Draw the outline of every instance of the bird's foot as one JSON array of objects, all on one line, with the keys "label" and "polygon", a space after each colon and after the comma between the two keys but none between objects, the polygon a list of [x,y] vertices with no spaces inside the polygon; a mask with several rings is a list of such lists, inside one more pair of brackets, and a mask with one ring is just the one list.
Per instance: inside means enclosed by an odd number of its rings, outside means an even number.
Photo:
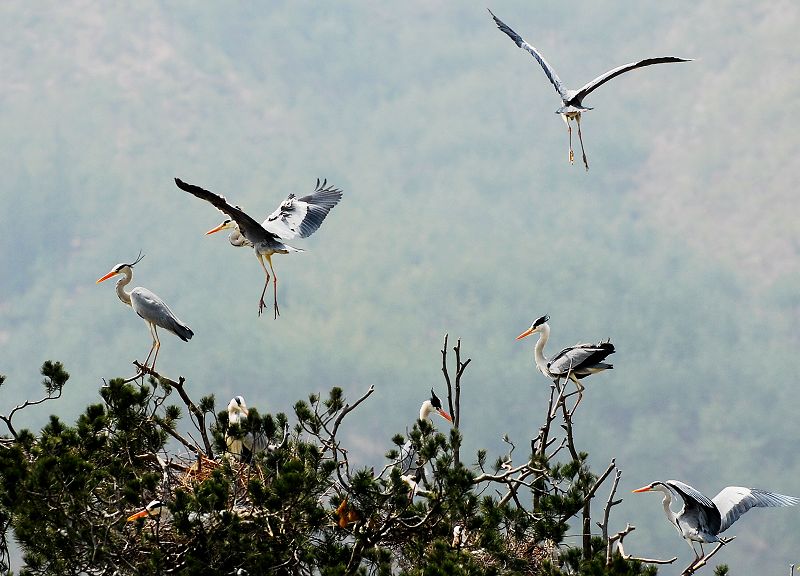
[{"label": "bird's foot", "polygon": [[259,317],[262,315],[263,311],[266,306],[265,302],[264,302],[263,298],[259,301],[259,306],[258,315]]},{"label": "bird's foot", "polygon": [[571,148],[569,151],[569,162],[570,164],[574,164],[574,152]]},{"label": "bird's foot", "polygon": [[588,172],[589,171],[589,167],[587,158],[586,157],[584,153],[583,158],[583,162],[585,166],[585,170]]},{"label": "bird's foot", "polygon": [[274,303],[274,319],[277,319],[278,316],[280,316],[280,313],[277,301],[277,299]]}]

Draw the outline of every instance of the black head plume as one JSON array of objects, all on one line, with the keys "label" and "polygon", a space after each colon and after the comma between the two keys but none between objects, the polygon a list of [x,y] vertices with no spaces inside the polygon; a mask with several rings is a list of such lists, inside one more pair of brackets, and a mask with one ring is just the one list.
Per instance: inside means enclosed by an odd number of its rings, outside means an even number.
[{"label": "black head plume", "polygon": [[144,257],[145,256],[142,252],[141,250],[140,250],[136,260],[132,263],[130,264],[126,264],[130,267],[132,267],[139,263]]},{"label": "black head plume", "polygon": [[533,326],[537,327],[549,321],[549,315],[545,315],[541,317],[540,317],[534,321]]},{"label": "black head plume", "polygon": [[431,396],[430,401],[432,405],[434,408],[441,409],[442,405],[440,400],[435,394],[433,389],[431,389]]}]

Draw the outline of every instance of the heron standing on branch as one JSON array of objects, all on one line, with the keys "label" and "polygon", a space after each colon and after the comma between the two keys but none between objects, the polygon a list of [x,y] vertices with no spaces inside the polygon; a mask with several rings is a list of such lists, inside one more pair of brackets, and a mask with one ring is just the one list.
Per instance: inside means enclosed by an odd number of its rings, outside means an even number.
[{"label": "heron standing on branch", "polygon": [[[225,198],[202,188],[184,182],[175,177],[175,184],[181,189],[209,202],[230,217],[205,234],[210,234],[227,229],[232,230],[228,241],[234,246],[252,246],[267,278],[259,301],[259,317],[265,308],[264,296],[272,276],[274,291],[274,319],[280,315],[277,299],[277,279],[271,259],[272,255],[278,253],[301,252],[302,250],[283,243],[296,237],[305,238],[314,233],[321,225],[328,213],[340,200],[342,196],[341,190],[328,186],[325,180],[321,185],[318,179],[315,191],[310,195],[297,199],[293,193],[265,220],[260,224],[238,207],[228,204]],[[265,258],[269,266],[269,272],[264,263]]]},{"label": "heron standing on branch", "polygon": [[592,109],[583,105],[582,100],[593,91],[606,82],[626,72],[639,68],[656,64],[667,63],[687,62],[692,60],[675,57],[658,57],[645,59],[620,66],[608,71],[587,83],[578,90],[569,89],[564,85],[555,71],[536,48],[524,40],[521,36],[500,20],[489,10],[498,28],[510,37],[518,46],[531,54],[539,63],[562,100],[562,106],[555,112],[561,115],[568,128],[569,140],[569,163],[574,163],[574,155],[571,138],[572,132],[570,120],[576,121],[584,165],[588,172],[589,167],[583,144],[580,123],[582,113]]},{"label": "heron standing on branch", "polygon": [[577,386],[580,401],[584,387],[579,380],[588,376],[609,369],[613,369],[613,365],[603,362],[605,358],[615,352],[614,345],[609,342],[601,342],[597,344],[579,344],[563,349],[550,360],[543,355],[543,349],[550,337],[549,316],[545,315],[536,319],[527,330],[517,336],[515,340],[520,340],[534,333],[539,333],[539,338],[534,349],[535,364],[543,374],[558,383],[563,378],[572,380]]},{"label": "heron standing on branch", "polygon": [[98,284],[116,275],[123,275],[116,283],[116,291],[120,300],[131,307],[148,325],[153,341],[150,351],[144,363],[145,369],[152,355],[153,361],[149,369],[154,370],[160,344],[157,332],[157,327],[163,328],[173,333],[184,341],[191,339],[193,335],[193,331],[175,315],[161,298],[146,288],[138,287],[127,293],[124,289],[132,280],[132,268],[145,256],[140,252],[136,260],[131,264],[122,263],[118,264],[108,273],[96,281]]},{"label": "heron standing on branch", "polygon": [[[656,481],[632,492],[637,493],[656,491],[664,494],[663,505],[667,518],[685,540],[699,561],[705,554],[702,547],[702,543],[726,542],[717,535],[725,531],[741,516],[753,507],[780,507],[793,506],[800,502],[798,498],[752,488],[730,486],[723,489],[711,500],[689,485],[676,480]],[[684,506],[676,513],[671,510],[672,497],[680,497]],[[694,549],[693,542],[699,542],[702,556]]]}]

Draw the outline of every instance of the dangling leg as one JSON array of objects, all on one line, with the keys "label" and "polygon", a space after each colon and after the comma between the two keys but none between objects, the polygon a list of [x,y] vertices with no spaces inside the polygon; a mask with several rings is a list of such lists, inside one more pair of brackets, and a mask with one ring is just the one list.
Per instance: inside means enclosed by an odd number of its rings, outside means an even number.
[{"label": "dangling leg", "polygon": [[280,314],[277,299],[277,276],[274,270],[271,260],[271,255],[268,255],[267,258],[268,263],[269,263],[272,274],[274,290],[274,319],[276,319]]},{"label": "dangling leg", "polygon": [[582,154],[582,158],[585,166],[586,171],[590,170],[589,169],[587,158],[584,150],[584,146],[582,141],[582,137],[580,125],[580,120],[581,118],[580,113],[576,117],[577,126],[578,128],[578,134],[581,147]]},{"label": "dangling leg", "polygon": [[155,365],[157,357],[160,347],[160,339],[158,338],[157,329],[155,325],[153,325],[153,331],[155,338],[155,354],[153,358],[153,362],[150,368],[154,371],[155,369]]},{"label": "dangling leg", "polygon": [[270,275],[266,268],[264,264],[262,255],[257,252],[256,254],[259,261],[261,265],[264,270],[266,277],[264,288],[263,288],[259,303],[259,309],[258,316],[261,316],[262,312],[265,307],[264,296],[270,280]]},{"label": "dangling leg", "polygon": [[571,135],[571,126],[568,117],[564,114],[562,114],[562,118],[564,121],[568,129],[569,143],[569,148],[568,153],[569,163],[572,164],[574,163],[574,154],[572,146]]}]

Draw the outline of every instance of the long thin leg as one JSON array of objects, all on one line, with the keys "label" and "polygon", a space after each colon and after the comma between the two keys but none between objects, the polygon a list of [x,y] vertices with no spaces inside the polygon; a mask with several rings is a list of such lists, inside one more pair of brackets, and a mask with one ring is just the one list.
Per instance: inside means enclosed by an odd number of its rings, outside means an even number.
[{"label": "long thin leg", "polygon": [[153,339],[152,345],[144,364],[146,368],[150,359],[156,347],[157,338],[154,333],[154,325],[148,322],[148,326],[151,336]]},{"label": "long thin leg", "polygon": [[577,377],[571,372],[569,376],[576,385],[578,394],[578,398],[574,406],[572,411],[574,412],[577,407],[582,400],[583,392],[585,388]]},{"label": "long thin leg", "polygon": [[588,171],[589,167],[586,155],[584,150],[584,146],[582,141],[582,137],[580,125],[580,115],[576,115],[576,119],[578,130],[578,134],[581,147],[582,154],[582,158],[585,166],[586,171]]},{"label": "long thin leg", "polygon": [[265,284],[260,297],[259,304],[259,309],[258,316],[261,316],[262,312],[265,307],[264,296],[270,280],[270,275],[265,265],[264,266],[263,258],[261,254],[257,252],[256,254],[259,261],[265,273],[266,277]]},{"label": "long thin leg", "polygon": [[277,299],[277,276],[274,270],[271,260],[271,255],[266,257],[269,264],[272,274],[274,290],[274,320],[280,315]]},{"label": "long thin leg", "polygon": [[153,362],[151,366],[151,370],[155,370],[155,365],[158,354],[160,347],[160,339],[158,338],[157,329],[155,325],[153,325],[153,331],[155,338],[155,354],[153,358]]},{"label": "long thin leg", "polygon": [[572,146],[572,142],[571,138],[572,132],[571,126],[568,117],[562,113],[562,117],[568,129],[569,143],[569,148],[568,153],[569,163],[572,164],[574,163],[574,154]]}]

